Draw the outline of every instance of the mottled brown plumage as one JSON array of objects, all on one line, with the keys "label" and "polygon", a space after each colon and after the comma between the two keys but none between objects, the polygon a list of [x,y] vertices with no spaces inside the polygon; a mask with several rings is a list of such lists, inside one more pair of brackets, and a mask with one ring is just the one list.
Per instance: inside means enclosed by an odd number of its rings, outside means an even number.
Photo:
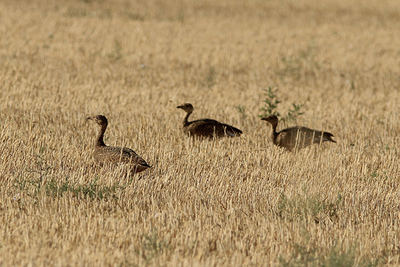
[{"label": "mottled brown plumage", "polygon": [[182,109],[187,113],[184,119],[183,124],[183,129],[185,133],[191,136],[195,136],[209,138],[218,137],[222,137],[226,136],[231,137],[240,136],[242,133],[242,131],[230,125],[225,124],[211,119],[201,119],[193,121],[188,121],[189,116],[190,116],[194,109],[191,103],[186,103],[182,105],[176,107]]},{"label": "mottled brown plumage", "polygon": [[92,120],[96,122],[100,127],[99,133],[95,143],[95,149],[93,155],[96,161],[101,164],[108,164],[123,163],[128,164],[132,166],[131,173],[137,173],[145,170],[150,167],[145,160],[138,155],[131,149],[124,147],[114,147],[105,145],[103,139],[108,123],[107,118],[101,114],[96,116],[88,117],[87,120]]},{"label": "mottled brown plumage", "polygon": [[323,142],[328,141],[336,143],[336,141],[332,139],[333,135],[328,132],[320,131],[301,126],[297,126],[284,129],[278,132],[276,130],[278,124],[278,120],[277,116],[274,115],[261,119],[269,122],[272,126],[272,131],[271,138],[274,144],[280,147],[286,148],[290,151],[294,149],[300,149],[313,144],[319,144]]}]

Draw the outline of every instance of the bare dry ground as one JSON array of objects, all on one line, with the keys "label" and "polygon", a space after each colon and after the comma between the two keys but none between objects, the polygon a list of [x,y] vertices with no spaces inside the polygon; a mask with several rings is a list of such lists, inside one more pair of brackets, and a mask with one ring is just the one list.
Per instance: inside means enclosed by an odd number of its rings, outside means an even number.
[{"label": "bare dry ground", "polygon": [[[399,168],[400,146],[400,2],[396,0],[331,0],[265,1],[261,0],[95,1],[26,1],[1,0],[0,8],[0,266],[28,265],[91,266],[97,265],[204,266],[277,266],[363,266],[400,264],[400,172]],[[297,117],[297,124],[333,132],[338,143],[312,147],[291,154],[273,146],[268,139],[270,126],[258,118],[267,87],[273,87],[280,101],[277,110],[284,115],[294,102],[302,105],[303,115]],[[97,127],[84,121],[86,115],[105,114],[110,121],[105,143],[130,147],[155,167],[130,179],[123,177],[124,167],[96,169],[90,154]],[[184,113],[175,106],[189,101],[196,107],[192,118],[209,117],[235,125],[245,132],[240,138],[198,142],[191,142],[180,129]]]}]

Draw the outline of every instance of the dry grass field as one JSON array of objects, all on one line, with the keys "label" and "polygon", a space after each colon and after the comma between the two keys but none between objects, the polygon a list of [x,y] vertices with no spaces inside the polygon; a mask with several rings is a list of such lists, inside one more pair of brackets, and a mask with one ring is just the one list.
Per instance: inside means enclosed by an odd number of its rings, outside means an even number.
[{"label": "dry grass field", "polygon": [[[83,0],[61,1],[39,0],[1,0],[0,6],[0,266],[243,266],[363,266],[400,265],[400,2],[396,0],[269,0],[179,0],[173,1],[151,0]],[[293,104],[301,105],[301,114],[279,126],[301,125],[332,132],[338,142],[314,146],[292,153],[279,149],[268,139],[271,127],[259,118],[265,99],[281,101],[275,110],[284,117]],[[131,147],[154,168],[131,177],[125,177],[126,166],[96,168],[91,155],[97,127],[85,121],[86,115],[105,114],[109,119],[106,144]],[[189,101],[196,107],[191,119],[209,117],[234,125],[244,131],[241,137],[216,140],[194,141],[184,135],[181,128],[184,112],[175,106]],[[266,88],[272,88],[277,97],[267,99]]]}]

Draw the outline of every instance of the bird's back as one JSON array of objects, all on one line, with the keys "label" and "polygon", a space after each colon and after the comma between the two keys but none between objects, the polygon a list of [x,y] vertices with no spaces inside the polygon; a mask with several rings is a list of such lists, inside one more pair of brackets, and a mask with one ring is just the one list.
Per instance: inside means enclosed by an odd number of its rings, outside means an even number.
[{"label": "bird's back", "polygon": [[142,171],[150,167],[144,159],[139,156],[136,152],[131,149],[124,147],[100,146],[95,148],[94,154],[94,158],[99,162],[104,163],[123,163],[131,165],[137,169],[137,172]]},{"label": "bird's back", "polygon": [[279,132],[276,138],[275,143],[279,146],[284,147],[290,150],[297,148],[298,149],[303,148],[312,144],[319,143],[326,141],[331,141],[335,142],[330,138],[326,138],[328,136],[332,137],[333,135],[327,132],[324,132],[308,128],[306,127],[296,126],[294,127],[287,128]]},{"label": "bird's back", "polygon": [[213,138],[213,137],[232,136],[230,137],[239,136],[242,134],[242,131],[232,126],[218,122],[218,121],[210,119],[201,119],[190,122],[184,126],[184,129],[188,134],[197,136]]}]

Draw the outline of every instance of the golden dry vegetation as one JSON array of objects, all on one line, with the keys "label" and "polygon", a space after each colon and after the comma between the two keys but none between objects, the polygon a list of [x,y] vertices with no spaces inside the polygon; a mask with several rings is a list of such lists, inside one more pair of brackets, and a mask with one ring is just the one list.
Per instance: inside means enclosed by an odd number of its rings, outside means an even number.
[{"label": "golden dry vegetation", "polygon": [[[356,266],[400,264],[400,172],[399,168],[400,146],[400,2],[396,0],[298,0],[256,0],[98,1],[2,0],[0,4],[0,256],[0,266],[76,265],[81,266],[113,265],[124,266],[261,266]],[[268,86],[274,89],[280,102],[277,111],[284,115],[293,103],[302,104],[303,115],[297,117],[297,124],[332,132],[339,143],[314,146],[292,154],[275,147],[268,139],[271,127],[258,118]],[[86,115],[105,114],[110,122],[106,137],[106,144],[131,147],[154,167],[131,178],[124,177],[124,166],[99,169],[94,167],[91,152],[97,127],[84,121]],[[244,131],[243,137],[193,143],[180,129],[184,114],[176,105],[191,101],[195,107],[193,118],[210,117],[236,126]]]}]

